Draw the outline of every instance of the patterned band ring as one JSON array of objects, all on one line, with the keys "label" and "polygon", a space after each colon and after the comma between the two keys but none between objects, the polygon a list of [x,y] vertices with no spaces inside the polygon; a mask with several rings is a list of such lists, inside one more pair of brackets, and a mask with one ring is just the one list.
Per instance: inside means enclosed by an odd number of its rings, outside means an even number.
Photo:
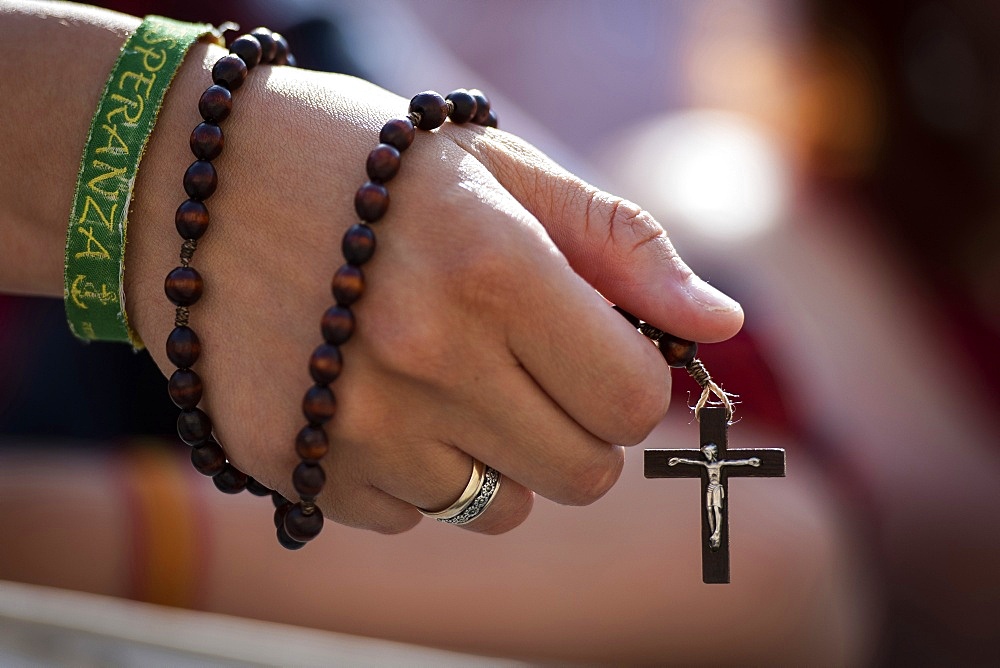
[{"label": "patterned band ring", "polygon": [[452,518],[439,520],[450,524],[461,525],[471,522],[481,515],[490,505],[498,492],[502,478],[501,473],[486,465],[483,483],[475,496],[464,510]]}]

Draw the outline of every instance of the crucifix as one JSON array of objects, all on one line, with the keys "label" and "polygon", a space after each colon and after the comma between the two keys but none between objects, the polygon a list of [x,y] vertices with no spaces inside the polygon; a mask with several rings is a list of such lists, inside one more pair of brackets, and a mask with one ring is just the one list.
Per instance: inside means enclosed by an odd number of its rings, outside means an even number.
[{"label": "crucifix", "polygon": [[702,500],[702,556],[703,582],[710,583],[730,583],[728,509],[728,477],[785,477],[785,452],[781,449],[744,449],[728,450],[727,436],[730,414],[729,408],[722,406],[701,406],[697,412],[700,425],[701,450],[646,450],[644,454],[644,475],[648,478],[701,478]]}]

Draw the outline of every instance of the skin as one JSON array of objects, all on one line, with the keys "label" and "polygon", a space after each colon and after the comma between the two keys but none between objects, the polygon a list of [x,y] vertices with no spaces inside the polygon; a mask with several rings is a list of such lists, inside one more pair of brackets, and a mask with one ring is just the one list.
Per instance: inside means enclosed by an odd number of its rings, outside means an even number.
[{"label": "skin", "polygon": [[[466,484],[473,456],[504,473],[504,485],[489,510],[466,528],[487,533],[506,532],[527,518],[535,492],[562,504],[589,504],[615,483],[623,466],[622,446],[641,442],[664,415],[669,402],[669,373],[655,348],[609,308],[604,297],[677,336],[709,343],[731,337],[743,323],[740,306],[704,283],[679,259],[660,224],[641,208],[580,181],[512,134],[447,125],[434,133],[419,133],[391,187],[391,211],[376,227],[379,251],[365,269],[368,289],[356,308],[358,333],[344,348],[344,373],[334,386],[340,408],[328,431],[333,447],[324,462],[328,482],[318,502],[327,519],[391,534],[409,529],[421,519],[415,507],[447,507]],[[204,407],[232,463],[291,498],[290,472],[298,461],[291,443],[302,425],[300,398],[310,383],[305,362],[320,340],[318,318],[332,302],[328,285],[339,262],[339,237],[354,221],[352,193],[365,180],[364,160],[385,120],[405,114],[407,100],[355,78],[263,65],[234,96],[234,113],[223,123],[227,147],[216,163],[221,185],[208,204],[213,220],[192,264],[205,276],[205,295],[191,311],[204,351],[195,368],[205,381]],[[11,158],[0,163],[0,230],[14,262],[0,263],[0,290],[61,297],[65,226],[84,138],[104,80],[135,18],[74,5],[1,1],[0,14],[11,47],[0,65],[5,94],[0,101],[0,142]],[[170,221],[183,196],[180,177],[191,160],[186,137],[200,120],[195,103],[223,49],[202,43],[192,49],[168,95],[139,172],[129,224],[125,284],[129,318],[164,374],[174,371],[163,350],[174,312],[162,293],[163,277],[176,265],[180,241]]]}]

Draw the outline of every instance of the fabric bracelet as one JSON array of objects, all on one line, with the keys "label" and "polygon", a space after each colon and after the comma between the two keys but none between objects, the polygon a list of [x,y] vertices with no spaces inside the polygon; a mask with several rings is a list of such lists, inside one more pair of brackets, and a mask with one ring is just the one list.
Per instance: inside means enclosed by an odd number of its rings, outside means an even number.
[{"label": "fabric bracelet", "polygon": [[147,16],[126,42],[109,76],[90,127],[81,162],[67,234],[64,280],[64,300],[68,323],[73,333],[80,339],[128,342],[137,350],[144,346],[129,324],[125,311],[123,282],[127,219],[139,164],[165,95],[190,46],[207,35],[222,44],[221,37],[211,25],[184,23],[156,16]]}]

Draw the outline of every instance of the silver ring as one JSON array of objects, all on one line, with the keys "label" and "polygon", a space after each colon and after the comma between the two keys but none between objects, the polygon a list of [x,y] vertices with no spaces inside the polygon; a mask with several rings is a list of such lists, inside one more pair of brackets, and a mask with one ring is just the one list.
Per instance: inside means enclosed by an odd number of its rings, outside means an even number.
[{"label": "silver ring", "polygon": [[452,518],[439,518],[438,521],[459,525],[466,524],[476,519],[489,507],[499,490],[502,477],[498,471],[486,465],[482,483],[478,491],[465,508]]}]

